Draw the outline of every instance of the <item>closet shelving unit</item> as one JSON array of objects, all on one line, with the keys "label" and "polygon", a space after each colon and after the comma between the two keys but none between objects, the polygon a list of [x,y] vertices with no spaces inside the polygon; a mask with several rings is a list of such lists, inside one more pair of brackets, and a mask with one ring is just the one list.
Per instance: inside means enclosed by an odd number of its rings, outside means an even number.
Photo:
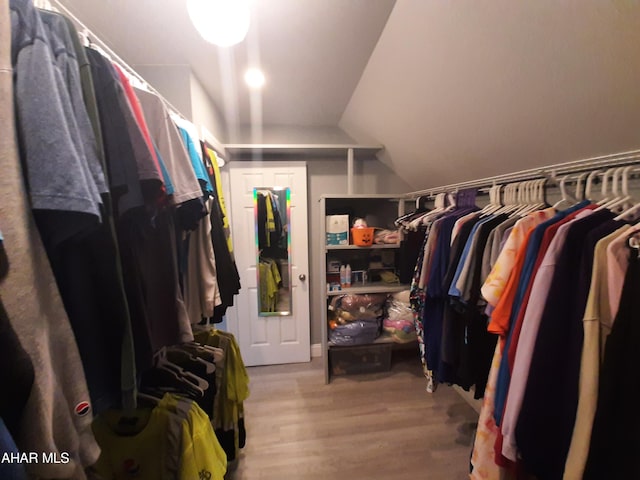
[{"label": "closet shelving unit", "polygon": [[[362,357],[368,357],[371,361],[371,367],[375,368],[376,359],[388,357],[395,348],[391,338],[383,334],[370,344],[345,346],[334,345],[329,341],[327,315],[327,307],[332,297],[345,294],[395,293],[409,288],[408,284],[395,284],[378,281],[355,285],[338,291],[328,291],[326,286],[327,272],[327,261],[331,256],[345,264],[353,260],[361,263],[371,254],[377,251],[392,253],[397,268],[400,243],[396,244],[382,244],[363,247],[351,244],[347,245],[325,245],[320,267],[320,296],[323,300],[322,304],[322,349],[326,384],[330,382],[336,356],[352,353],[356,359],[362,352]],[[349,214],[351,224],[355,218],[364,218],[370,227],[391,228],[394,220],[405,212],[405,198],[401,195],[351,194],[338,194],[334,195],[323,195],[320,199],[321,222],[320,231],[323,244],[326,236],[325,216],[336,214]],[[363,365],[363,371],[367,371],[367,365]]]}]

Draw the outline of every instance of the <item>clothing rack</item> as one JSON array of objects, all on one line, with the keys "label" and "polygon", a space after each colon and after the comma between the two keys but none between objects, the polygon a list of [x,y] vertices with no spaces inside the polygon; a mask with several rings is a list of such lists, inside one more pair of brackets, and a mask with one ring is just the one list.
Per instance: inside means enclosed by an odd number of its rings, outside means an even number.
[{"label": "clothing rack", "polygon": [[[189,118],[183,114],[174,106],[156,89],[148,82],[132,67],[123,60],[118,54],[96,35],[59,0],[38,0],[34,2],[36,7],[61,13],[68,17],[77,27],[81,36],[86,38],[90,44],[95,43],[115,62],[128,73],[144,85],[146,89],[157,95],[165,104],[170,111],[186,120],[192,122]],[[206,137],[201,133],[201,139],[208,143],[218,155],[225,156],[225,150],[224,146],[214,135],[207,131]]]},{"label": "clothing rack", "polygon": [[619,167],[640,164],[640,149],[625,152],[595,157],[563,163],[535,168],[468,181],[411,192],[405,195],[407,200],[414,200],[420,197],[433,197],[441,193],[452,193],[463,189],[476,188],[481,192],[488,192],[490,187],[500,184],[520,182],[538,179],[547,178],[555,181],[558,177],[571,174],[580,173],[601,169]]}]

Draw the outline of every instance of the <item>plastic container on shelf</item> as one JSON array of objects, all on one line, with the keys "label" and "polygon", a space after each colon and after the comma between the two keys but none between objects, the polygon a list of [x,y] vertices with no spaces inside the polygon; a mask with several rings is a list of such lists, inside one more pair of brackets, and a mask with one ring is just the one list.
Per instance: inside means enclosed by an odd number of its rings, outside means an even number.
[{"label": "plastic container on shelf", "polygon": [[370,246],[373,244],[374,236],[374,227],[363,227],[361,228],[351,228],[351,232],[352,240],[353,244],[359,246]]}]

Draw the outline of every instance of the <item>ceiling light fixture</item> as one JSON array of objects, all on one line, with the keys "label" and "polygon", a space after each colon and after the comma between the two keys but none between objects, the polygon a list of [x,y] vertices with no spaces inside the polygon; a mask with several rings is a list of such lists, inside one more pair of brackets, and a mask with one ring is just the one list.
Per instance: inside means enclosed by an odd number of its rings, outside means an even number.
[{"label": "ceiling light fixture", "polygon": [[208,42],[223,47],[232,46],[241,42],[245,39],[250,25],[250,15],[249,0],[187,0],[187,9],[191,20],[199,34]]},{"label": "ceiling light fixture", "polygon": [[265,83],[265,77],[263,73],[260,69],[256,68],[249,68],[246,72],[244,77],[245,81],[250,88],[254,89],[258,89],[263,87]]}]

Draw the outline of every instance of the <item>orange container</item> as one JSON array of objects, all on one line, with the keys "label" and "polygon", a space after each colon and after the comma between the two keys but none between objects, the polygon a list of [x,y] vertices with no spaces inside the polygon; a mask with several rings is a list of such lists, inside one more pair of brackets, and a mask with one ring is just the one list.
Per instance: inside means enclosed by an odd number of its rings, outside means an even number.
[{"label": "orange container", "polygon": [[373,244],[374,236],[374,227],[366,227],[364,228],[351,228],[352,244],[359,246],[370,246]]}]

